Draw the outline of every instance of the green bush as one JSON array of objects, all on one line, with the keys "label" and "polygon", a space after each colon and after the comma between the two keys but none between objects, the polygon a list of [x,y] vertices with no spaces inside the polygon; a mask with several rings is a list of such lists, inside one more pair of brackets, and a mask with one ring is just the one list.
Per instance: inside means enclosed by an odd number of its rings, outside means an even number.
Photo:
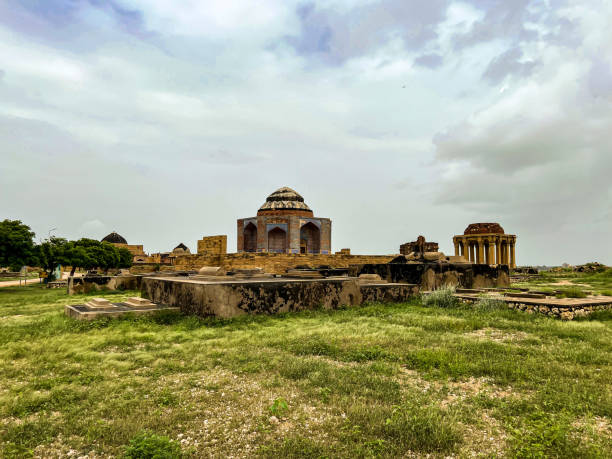
[{"label": "green bush", "polygon": [[579,288],[577,287],[569,287],[571,288],[564,289],[561,293],[557,295],[560,298],[584,298],[588,296]]},{"label": "green bush", "polygon": [[288,404],[286,400],[282,398],[277,398],[269,408],[268,406],[268,411],[273,415],[279,418],[283,417],[288,411]]},{"label": "green bush", "polygon": [[182,458],[182,454],[180,446],[176,441],[171,440],[166,436],[157,435],[149,431],[143,431],[131,440],[126,448],[124,457],[127,459],[169,459]]},{"label": "green bush", "polygon": [[502,310],[509,309],[505,302],[498,299],[482,297],[474,305],[475,309],[487,311]]},{"label": "green bush", "polygon": [[446,286],[439,289],[437,289],[426,295],[422,295],[422,299],[421,300],[423,305],[429,307],[437,307],[448,308],[457,307],[460,303],[459,299],[454,296],[455,292],[455,287],[450,286]]}]

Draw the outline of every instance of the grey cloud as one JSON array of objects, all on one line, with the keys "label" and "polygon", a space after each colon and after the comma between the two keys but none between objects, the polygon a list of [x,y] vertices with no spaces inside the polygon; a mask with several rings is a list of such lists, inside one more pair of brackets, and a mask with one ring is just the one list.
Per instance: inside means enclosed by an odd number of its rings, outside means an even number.
[{"label": "grey cloud", "polygon": [[612,72],[611,65],[601,58],[597,58],[593,63],[589,72],[588,81],[588,86],[591,93],[594,97],[600,97],[607,98],[612,97]]},{"label": "grey cloud", "polygon": [[518,47],[513,47],[492,60],[483,74],[483,78],[492,84],[496,84],[502,82],[507,76],[524,77],[531,75],[534,69],[539,63],[531,60],[523,62],[520,61],[523,55],[522,50]]},{"label": "grey cloud", "polygon": [[515,43],[537,39],[539,35],[536,31],[525,28],[525,22],[540,22],[546,12],[539,8],[534,12],[527,7],[537,3],[532,0],[517,0],[513,1],[499,0],[473,0],[469,3],[484,12],[484,19],[475,22],[467,33],[456,34],[453,41],[456,50],[461,50],[485,42],[505,37]]},{"label": "grey cloud", "polygon": [[420,66],[425,67],[432,69],[435,69],[439,67],[443,64],[443,57],[438,54],[433,53],[431,54],[424,54],[419,56],[414,60],[415,64]]},{"label": "grey cloud", "polygon": [[145,29],[142,12],[122,7],[118,2],[110,0],[49,0],[29,1],[7,0],[0,3],[0,23],[20,33],[27,34],[29,38],[38,40],[45,44],[70,49],[77,52],[92,51],[105,42],[117,39],[116,33],[105,29],[105,24],[98,24],[87,18],[86,11],[93,9],[104,12],[114,23],[117,29],[129,34],[144,38],[153,38],[155,34]]},{"label": "grey cloud", "polygon": [[309,57],[316,57],[329,64],[340,64],[348,59],[370,53],[396,37],[401,38],[406,48],[410,50],[419,49],[424,45],[437,37],[436,27],[445,17],[449,0],[435,0],[424,2],[413,0],[382,0],[342,12],[317,6],[313,3],[300,6],[297,11],[300,22],[300,31],[284,40],[300,54]]}]

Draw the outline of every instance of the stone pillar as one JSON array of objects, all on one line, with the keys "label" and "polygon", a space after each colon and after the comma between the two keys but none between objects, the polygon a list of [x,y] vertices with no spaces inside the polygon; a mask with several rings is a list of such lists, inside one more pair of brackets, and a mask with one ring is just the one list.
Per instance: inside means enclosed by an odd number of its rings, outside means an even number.
[{"label": "stone pillar", "polygon": [[265,216],[257,216],[257,252],[267,252],[268,248],[267,227],[266,220],[267,220]]},{"label": "stone pillar", "polygon": [[455,256],[459,256],[460,254],[459,247],[459,243],[456,239],[452,242],[454,242]]},{"label": "stone pillar", "polygon": [[320,220],[321,227],[320,230],[320,254],[331,254],[331,219],[324,218]]},{"label": "stone pillar", "polygon": [[242,219],[238,219],[237,222],[237,252],[240,253],[244,251],[244,220]]},{"label": "stone pillar", "polygon": [[289,253],[300,254],[300,218],[297,216],[290,216],[288,222],[288,249]]},{"label": "stone pillar", "polygon": [[497,238],[495,242],[496,256],[496,264],[502,264],[501,259],[501,241],[498,239]]},{"label": "stone pillar", "polygon": [[488,246],[488,264],[490,265],[494,265],[495,263],[495,258],[494,243],[495,242],[490,240]]},{"label": "stone pillar", "polygon": [[513,241],[510,246],[510,268],[516,268],[515,253],[515,244]]},{"label": "stone pillar", "polygon": [[474,247],[471,241],[468,241],[468,260],[471,262],[475,261],[474,260]]},{"label": "stone pillar", "polygon": [[482,239],[478,239],[478,255],[477,262],[480,264],[485,263],[484,256],[484,245]]}]

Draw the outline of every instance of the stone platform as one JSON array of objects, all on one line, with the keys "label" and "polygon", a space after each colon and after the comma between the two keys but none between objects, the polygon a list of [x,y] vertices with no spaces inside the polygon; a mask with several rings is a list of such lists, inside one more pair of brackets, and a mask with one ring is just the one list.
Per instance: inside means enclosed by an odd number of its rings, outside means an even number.
[{"label": "stone platform", "polygon": [[[598,296],[583,298],[563,298],[547,297],[543,295],[533,295],[529,297],[525,294],[514,294],[511,296],[503,296],[492,294],[484,297],[504,302],[510,308],[528,312],[529,313],[538,313],[565,320],[571,320],[577,317],[584,317],[596,311],[612,309],[612,297],[604,296]],[[482,294],[461,294],[455,294],[463,303],[474,303],[483,298]]]},{"label": "stone platform", "polygon": [[81,320],[91,320],[103,317],[117,317],[129,313],[139,315],[153,313],[164,310],[173,310],[178,311],[180,308],[163,306],[155,304],[146,299],[137,297],[133,297],[123,302],[113,303],[103,298],[94,298],[85,304],[71,305],[65,306],[65,314],[70,317]]},{"label": "stone platform", "polygon": [[357,278],[337,277],[321,279],[268,278],[238,279],[228,276],[204,279],[206,278],[148,277],[142,279],[141,295],[155,303],[178,308],[186,314],[227,318],[245,314],[272,314],[284,312],[317,309],[317,308],[334,309],[344,306],[356,306],[369,301],[401,302],[418,293],[418,287],[413,284],[370,283],[361,285]]}]

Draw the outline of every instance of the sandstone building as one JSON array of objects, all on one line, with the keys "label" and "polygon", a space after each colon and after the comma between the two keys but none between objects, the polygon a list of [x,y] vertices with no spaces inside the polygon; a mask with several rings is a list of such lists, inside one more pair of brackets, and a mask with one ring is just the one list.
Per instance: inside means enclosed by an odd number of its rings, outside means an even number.
[{"label": "sandstone building", "polygon": [[143,249],[143,245],[132,245],[128,244],[126,239],[117,233],[113,231],[102,239],[101,242],[108,242],[119,248],[127,248],[134,257],[133,261],[136,263],[140,262],[141,263],[146,261],[147,256]]},{"label": "sandstone building", "polygon": [[[408,242],[400,245],[400,255],[408,255],[411,253],[417,252],[418,246],[417,240],[412,242]],[[424,252],[439,252],[439,244],[436,242],[425,242],[424,247]]]},{"label": "sandstone building", "polygon": [[504,229],[497,223],[473,223],[466,228],[463,235],[457,235],[453,237],[453,240],[456,256],[462,256],[474,263],[479,263],[493,265],[509,265],[510,268],[516,268],[516,258],[515,253],[516,235],[511,235],[505,234]]},{"label": "sandstone building", "polygon": [[313,212],[305,203],[303,197],[290,188],[284,187],[277,190],[269,196],[264,204],[259,210],[256,217],[237,219],[237,249],[239,253],[250,252],[261,252],[285,254],[331,254],[331,219],[315,217]]}]

